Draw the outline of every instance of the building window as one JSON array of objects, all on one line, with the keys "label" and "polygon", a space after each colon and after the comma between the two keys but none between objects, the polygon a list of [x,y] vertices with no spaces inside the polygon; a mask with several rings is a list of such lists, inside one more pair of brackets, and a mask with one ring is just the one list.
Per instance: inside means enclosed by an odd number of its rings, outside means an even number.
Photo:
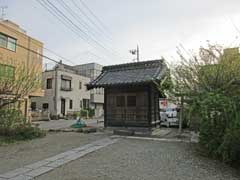
[{"label": "building window", "polygon": [[13,38],[5,35],[1,33],[0,34],[0,47],[2,47],[8,49],[12,51],[16,51],[16,39]]},{"label": "building window", "polygon": [[135,107],[136,105],[136,96],[127,96],[127,106],[130,107]]},{"label": "building window", "polygon": [[36,111],[36,102],[31,102],[31,109],[32,111]]},{"label": "building window", "polygon": [[96,90],[96,94],[104,94],[103,89],[104,88],[97,88]]},{"label": "building window", "polygon": [[49,106],[49,104],[47,103],[43,103],[42,106],[43,111],[44,110],[48,110]]},{"label": "building window", "polygon": [[83,109],[89,109],[89,101],[91,100],[87,99],[83,99]]},{"label": "building window", "polygon": [[47,81],[46,88],[48,89],[52,89],[52,78],[48,78]]},{"label": "building window", "polygon": [[0,64],[0,77],[9,78],[14,78],[15,68],[12,66]]},{"label": "building window", "polygon": [[2,34],[0,34],[0,46],[4,48],[7,48],[7,36],[6,36]]},{"label": "building window", "polygon": [[15,39],[8,37],[8,41],[7,48],[12,51],[16,51],[16,39]]},{"label": "building window", "polygon": [[61,89],[63,90],[70,91],[71,89],[71,80],[63,79],[61,81]]},{"label": "building window", "polygon": [[79,89],[82,89],[82,83],[83,82],[79,81]]},{"label": "building window", "polygon": [[116,106],[119,107],[124,107],[125,105],[125,96],[117,96],[116,99]]},{"label": "building window", "polygon": [[73,100],[70,100],[69,103],[69,109],[72,109],[73,107]]}]

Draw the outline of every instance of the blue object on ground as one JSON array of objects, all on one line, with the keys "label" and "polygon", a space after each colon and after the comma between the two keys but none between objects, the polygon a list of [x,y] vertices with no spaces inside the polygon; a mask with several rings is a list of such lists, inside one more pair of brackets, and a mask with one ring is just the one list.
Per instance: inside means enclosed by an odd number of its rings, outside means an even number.
[{"label": "blue object on ground", "polygon": [[86,124],[84,120],[78,119],[76,123],[71,126],[73,128],[79,128],[86,127]]}]

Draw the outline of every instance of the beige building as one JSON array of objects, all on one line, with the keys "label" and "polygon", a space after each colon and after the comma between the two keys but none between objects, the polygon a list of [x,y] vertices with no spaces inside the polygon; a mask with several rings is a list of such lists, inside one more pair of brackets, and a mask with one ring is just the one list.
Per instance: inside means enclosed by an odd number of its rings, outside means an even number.
[{"label": "beige building", "polygon": [[[26,31],[21,28],[16,24],[8,20],[2,20],[0,23],[0,72],[2,73],[8,70],[8,72],[14,73],[15,69],[21,66],[25,66],[28,70],[34,67],[40,75],[42,71],[42,64],[43,58],[38,54],[42,54],[43,50],[43,43],[27,35]],[[44,92],[40,88],[36,91],[31,93],[19,102],[21,102],[20,106],[23,110],[25,115],[27,116],[29,107],[30,107],[29,98],[35,96],[42,96]],[[18,74],[13,74],[16,75]]]}]

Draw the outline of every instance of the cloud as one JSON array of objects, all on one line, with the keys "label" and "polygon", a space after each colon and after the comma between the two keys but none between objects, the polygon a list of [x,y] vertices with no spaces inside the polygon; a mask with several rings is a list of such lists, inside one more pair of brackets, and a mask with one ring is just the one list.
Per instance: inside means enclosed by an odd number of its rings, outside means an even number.
[{"label": "cloud", "polygon": [[[226,45],[227,46],[232,43],[237,44],[236,36],[240,34],[235,28],[240,26],[240,15],[239,10],[240,4],[240,0],[203,0],[199,1],[191,0],[170,0],[166,1],[160,0],[123,0],[119,1],[109,0],[93,0],[85,2],[105,25],[108,29],[107,34],[114,40],[110,42],[103,38],[97,37],[97,41],[108,49],[118,51],[111,54],[100,48],[94,48],[89,46],[54,17],[38,4],[34,1],[23,1],[11,0],[4,3],[9,6],[8,11],[8,17],[21,25],[31,35],[44,42],[45,46],[55,51],[65,57],[69,58],[77,64],[88,62],[90,60],[103,64],[113,64],[132,61],[133,57],[128,52],[130,49],[135,48],[138,43],[140,47],[140,56],[142,60],[159,58],[163,56],[172,60],[172,56],[176,57],[176,47],[181,43],[188,49],[196,49],[208,40]],[[83,53],[88,51],[92,53]],[[234,24],[229,19],[233,20]]]}]

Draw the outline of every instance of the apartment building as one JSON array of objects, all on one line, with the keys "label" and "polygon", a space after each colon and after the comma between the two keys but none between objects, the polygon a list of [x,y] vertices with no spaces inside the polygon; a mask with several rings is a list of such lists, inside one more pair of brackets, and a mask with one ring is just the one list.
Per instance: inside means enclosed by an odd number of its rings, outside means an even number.
[{"label": "apartment building", "polygon": [[[95,109],[95,115],[96,117],[100,117],[103,116],[104,110],[103,111],[104,97],[104,89],[102,88],[95,88],[97,89],[92,89],[90,92],[90,107]],[[103,66],[99,64],[95,63],[90,63],[86,64],[83,64],[75,66],[72,67],[75,69],[82,75],[90,78],[91,82],[93,80],[101,74],[102,68]]]},{"label": "apartment building", "polygon": [[51,70],[47,70],[43,72],[42,79],[42,83],[44,91],[44,97],[35,97],[31,98],[31,106],[32,110],[48,110],[53,118],[55,119],[69,114],[73,114],[74,112],[78,112],[82,109],[86,109],[89,108],[90,96],[90,91],[87,91],[85,84],[90,83],[90,78],[81,75],[71,66],[63,64],[58,64]]},{"label": "apartment building", "polygon": [[[42,64],[43,58],[38,54],[42,54],[43,50],[43,43],[27,35],[26,31],[24,30],[18,25],[11,21],[7,20],[1,20],[0,23],[0,72],[1,76],[4,76],[4,73],[9,73],[16,77],[19,74],[16,74],[16,69],[21,66],[24,66],[28,71],[34,67],[37,73],[41,75],[42,69]],[[40,88],[35,91],[30,93],[24,98],[19,100],[17,107],[21,109],[27,118],[29,113],[30,101],[29,102],[30,97],[37,96],[42,96],[44,91]]]}]

